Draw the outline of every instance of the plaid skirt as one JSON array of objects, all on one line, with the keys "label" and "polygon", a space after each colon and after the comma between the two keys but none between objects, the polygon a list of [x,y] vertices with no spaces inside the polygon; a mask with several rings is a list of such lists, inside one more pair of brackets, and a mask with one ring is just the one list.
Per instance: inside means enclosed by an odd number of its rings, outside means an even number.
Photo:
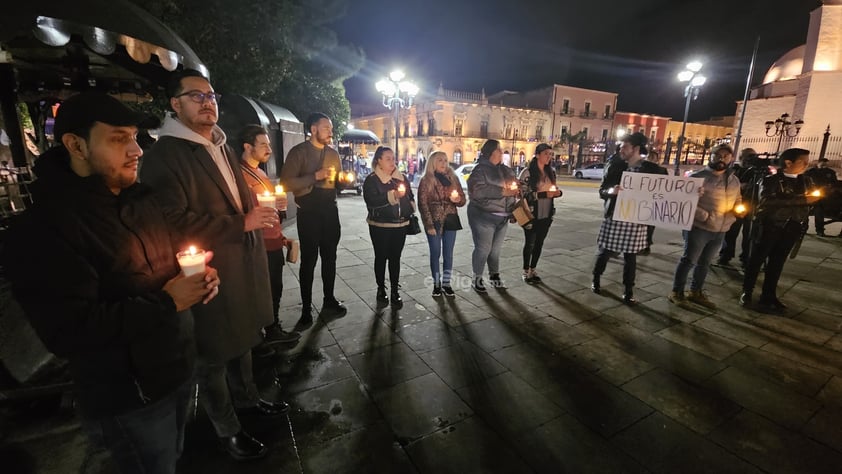
[{"label": "plaid skirt", "polygon": [[620,221],[615,221],[610,217],[604,219],[600,228],[597,240],[597,244],[601,247],[614,252],[625,253],[638,253],[646,247],[647,243],[647,226],[630,222]]}]

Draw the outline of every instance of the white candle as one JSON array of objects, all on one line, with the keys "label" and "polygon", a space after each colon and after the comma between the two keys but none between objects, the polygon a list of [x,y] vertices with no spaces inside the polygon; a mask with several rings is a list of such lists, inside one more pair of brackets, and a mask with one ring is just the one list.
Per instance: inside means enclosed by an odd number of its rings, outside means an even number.
[{"label": "white candle", "polygon": [[205,251],[194,246],[190,246],[188,250],[177,253],[177,260],[185,276],[190,276],[199,273],[204,273],[205,269]]},{"label": "white candle", "polygon": [[452,200],[458,199],[459,196],[457,191],[455,189],[451,191],[450,196]]},{"label": "white candle", "polygon": [[283,211],[287,211],[288,201],[282,185],[275,185],[275,191],[276,203],[278,210]]},{"label": "white candle", "polygon": [[549,192],[553,192],[553,193],[557,191],[558,190],[556,186],[555,185],[551,185],[549,188]]},{"label": "white candle", "polygon": [[517,182],[511,182],[509,186],[511,190],[516,190],[518,189],[518,185]]},{"label": "white candle", "polygon": [[404,184],[402,183],[400,184],[399,184],[397,189],[400,194],[404,194],[406,192],[406,188]]},{"label": "white candle", "polygon": [[258,204],[263,207],[275,208],[275,195],[269,192],[270,191],[266,191],[262,194],[257,194]]}]

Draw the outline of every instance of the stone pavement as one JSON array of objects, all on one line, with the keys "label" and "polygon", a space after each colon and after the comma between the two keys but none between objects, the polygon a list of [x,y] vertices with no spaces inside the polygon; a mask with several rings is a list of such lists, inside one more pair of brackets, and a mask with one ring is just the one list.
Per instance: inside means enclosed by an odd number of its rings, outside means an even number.
[{"label": "stone pavement", "polygon": [[[734,472],[838,472],[842,467],[842,274],[842,239],[807,236],[798,258],[787,263],[781,282],[781,298],[791,307],[783,318],[742,309],[738,304],[741,276],[736,269],[711,268],[707,284],[708,293],[720,305],[717,311],[675,308],[666,299],[682,243],[679,232],[657,230],[651,256],[639,258],[636,295],[643,303],[632,309],[621,304],[621,262],[613,259],[603,279],[604,295],[593,295],[588,288],[601,207],[592,182],[567,183],[538,268],[544,284],[529,287],[520,281],[522,230],[511,224],[500,262],[508,288],[480,296],[469,289],[471,240],[464,209],[455,258],[457,297],[432,298],[430,294],[427,244],[423,235],[408,237],[401,277],[403,309],[376,309],[371,250],[362,198],[349,194],[339,197],[343,232],[338,261],[337,295],[350,309],[344,318],[318,321],[285,357],[258,371],[266,396],[288,400],[294,408],[288,419],[276,424],[246,422],[246,428],[272,448],[263,461],[238,465],[214,449],[212,429],[202,414],[190,426],[181,472],[385,473]],[[42,419],[3,420],[6,453],[38,473],[79,472],[87,444],[70,414]],[[293,326],[301,309],[296,264],[286,269],[282,314],[285,328]],[[95,455],[84,472],[110,472],[106,461]],[[321,301],[318,269],[314,301]],[[833,224],[827,233],[835,235],[840,224]],[[280,386],[271,384],[277,372]]]}]

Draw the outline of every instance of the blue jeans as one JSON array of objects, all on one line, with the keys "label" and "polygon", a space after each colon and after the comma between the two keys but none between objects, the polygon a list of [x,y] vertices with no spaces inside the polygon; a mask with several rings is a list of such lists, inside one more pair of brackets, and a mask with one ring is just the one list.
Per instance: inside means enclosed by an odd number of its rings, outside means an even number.
[{"label": "blue jeans", "polygon": [[499,257],[508,226],[508,217],[497,216],[468,205],[468,219],[472,234],[474,246],[472,257],[472,270],[475,278],[481,277],[487,262],[489,274],[499,273]]},{"label": "blue jeans", "polygon": [[684,243],[684,252],[675,271],[673,287],[673,291],[684,291],[688,274],[693,268],[693,275],[690,286],[690,291],[702,291],[710,263],[721,248],[725,233],[708,231],[694,227],[689,231],[683,231]]},{"label": "blue jeans", "polygon": [[94,444],[103,447],[109,451],[113,460],[122,474],[152,473],[157,474],[175,474],[176,464],[183,450],[184,432],[189,400],[194,384],[190,381],[166,397],[149,405],[124,414],[102,419],[82,419],[82,426]]},{"label": "blue jeans", "polygon": [[[435,285],[441,284],[445,286],[449,286],[451,281],[453,262],[453,252],[457,230],[451,230],[442,231],[441,226],[436,226],[437,235],[432,235],[426,234],[430,253],[430,266],[433,279]],[[443,276],[441,272],[439,262],[443,254]]]}]

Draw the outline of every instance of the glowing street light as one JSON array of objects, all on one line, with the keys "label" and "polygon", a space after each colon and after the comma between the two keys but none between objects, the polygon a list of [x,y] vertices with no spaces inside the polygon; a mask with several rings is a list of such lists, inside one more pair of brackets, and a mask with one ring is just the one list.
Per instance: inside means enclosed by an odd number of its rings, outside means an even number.
[{"label": "glowing street light", "polygon": [[398,145],[400,121],[400,109],[411,107],[413,99],[419,92],[419,87],[412,82],[404,80],[405,74],[399,70],[394,70],[389,74],[389,78],[378,81],[375,85],[377,91],[381,93],[383,97],[383,106],[395,112],[395,141],[394,152],[397,160],[399,155]]},{"label": "glowing street light", "polygon": [[680,173],[679,166],[685,139],[685,134],[689,111],[691,101],[697,99],[701,88],[706,82],[706,77],[700,74],[703,64],[699,61],[691,61],[684,70],[677,75],[679,81],[688,83],[684,91],[684,95],[686,99],[685,108],[681,132],[677,145],[677,152],[675,162],[674,172],[677,177]]}]

